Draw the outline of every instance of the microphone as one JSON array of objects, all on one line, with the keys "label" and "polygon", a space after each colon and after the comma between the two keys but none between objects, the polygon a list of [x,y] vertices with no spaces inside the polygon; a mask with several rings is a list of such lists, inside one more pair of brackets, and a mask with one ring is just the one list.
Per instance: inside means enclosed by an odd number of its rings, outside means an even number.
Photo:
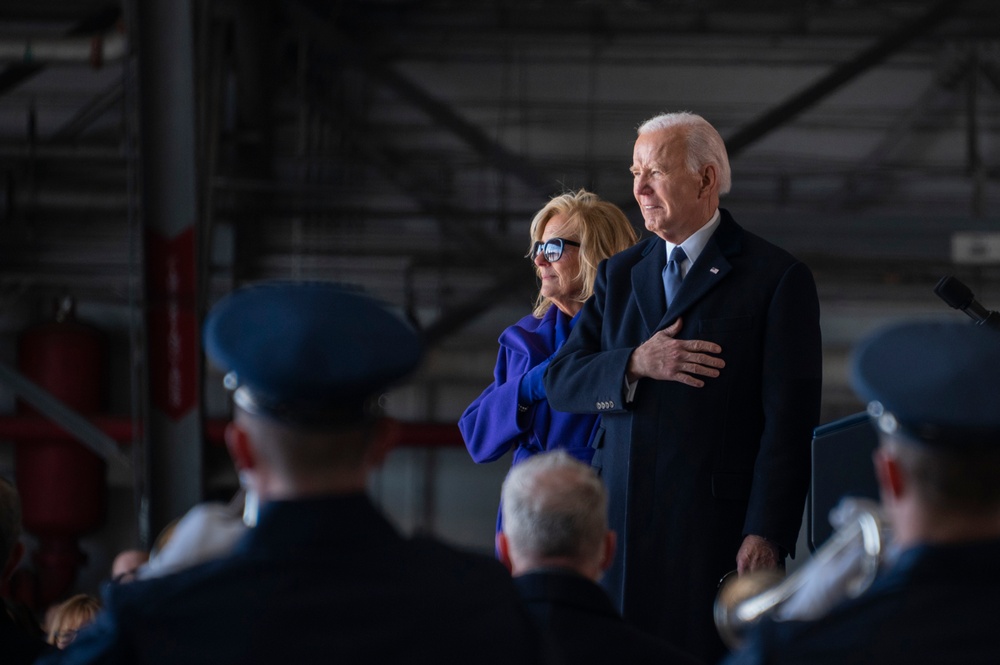
[{"label": "microphone", "polygon": [[976,322],[976,325],[986,325],[1000,331],[1000,313],[986,309],[982,304],[977,301],[968,286],[952,276],[948,275],[942,278],[934,288],[934,292],[951,307],[963,311]]}]

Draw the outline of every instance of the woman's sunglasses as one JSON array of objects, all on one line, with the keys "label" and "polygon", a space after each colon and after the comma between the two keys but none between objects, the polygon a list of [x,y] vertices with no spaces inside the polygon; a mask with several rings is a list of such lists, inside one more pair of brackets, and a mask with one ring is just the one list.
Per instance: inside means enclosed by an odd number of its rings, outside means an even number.
[{"label": "woman's sunglasses", "polygon": [[553,263],[559,260],[562,256],[565,245],[569,245],[579,247],[581,243],[574,241],[558,237],[549,239],[545,241],[536,241],[528,255],[533,262],[541,253],[547,262]]}]

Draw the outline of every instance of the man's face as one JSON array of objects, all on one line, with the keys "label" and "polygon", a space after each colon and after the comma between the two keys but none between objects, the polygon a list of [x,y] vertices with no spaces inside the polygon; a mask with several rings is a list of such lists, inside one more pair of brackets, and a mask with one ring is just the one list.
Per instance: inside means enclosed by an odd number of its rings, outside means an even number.
[{"label": "man's face", "polygon": [[717,207],[709,187],[705,186],[702,174],[690,172],[686,165],[687,149],[682,128],[673,127],[640,135],[635,142],[631,171],[634,177],[633,193],[641,208],[647,229],[662,238],[676,244],[680,244],[707,222]]}]

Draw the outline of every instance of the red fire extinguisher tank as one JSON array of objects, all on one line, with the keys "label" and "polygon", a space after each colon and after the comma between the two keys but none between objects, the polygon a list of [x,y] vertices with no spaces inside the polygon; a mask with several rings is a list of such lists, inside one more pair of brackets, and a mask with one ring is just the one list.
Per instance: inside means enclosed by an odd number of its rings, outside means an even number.
[{"label": "red fire extinguisher tank", "polygon": [[[33,556],[38,582],[38,604],[40,609],[65,595],[71,588],[84,557],[78,546],[78,538],[102,525],[105,510],[106,490],[104,460],[76,440],[16,442],[16,481],[22,500],[24,528],[37,537],[39,546]],[[96,329],[76,321],[72,315],[72,305],[62,306],[56,320],[25,331],[20,338],[18,363],[21,373],[83,416],[93,416],[104,409],[106,353],[103,335]],[[28,404],[18,404],[19,412],[26,415],[37,413]]]}]

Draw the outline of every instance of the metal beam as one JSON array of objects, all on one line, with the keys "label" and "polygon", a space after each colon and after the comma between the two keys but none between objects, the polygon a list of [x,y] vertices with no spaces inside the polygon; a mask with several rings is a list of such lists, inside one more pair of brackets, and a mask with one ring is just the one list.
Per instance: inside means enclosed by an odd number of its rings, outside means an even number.
[{"label": "metal beam", "polygon": [[124,84],[119,80],[96,95],[57,130],[45,140],[55,142],[75,139],[78,135],[107,112],[121,103],[124,96]]},{"label": "metal beam", "polygon": [[[348,137],[368,162],[374,165],[389,179],[416,202],[422,214],[437,220],[443,229],[468,240],[482,258],[481,265],[488,270],[501,270],[494,284],[459,304],[448,308],[422,331],[424,342],[431,348],[497,304],[513,296],[528,293],[529,276],[520,258],[511,253],[499,252],[495,241],[465,224],[460,224],[455,220],[468,219],[468,215],[460,210],[440,202],[445,196],[433,193],[433,188],[417,176],[415,170],[407,167],[407,159],[375,136],[356,131],[348,133]],[[321,102],[319,108],[329,114],[346,112],[343,108],[336,111]],[[360,119],[349,115],[349,124],[356,127],[361,125]],[[516,270],[510,267],[517,264]]]},{"label": "metal beam", "polygon": [[992,85],[995,91],[1000,92],[1000,66],[996,62],[988,61],[980,61],[980,70],[983,75]]},{"label": "metal beam", "polygon": [[931,30],[955,13],[962,4],[962,0],[941,0],[933,5],[921,16],[863,51],[855,58],[841,65],[813,84],[767,112],[739,130],[725,141],[730,159],[754,143],[818,103],[840,87],[878,64],[916,38]]},{"label": "metal beam", "polygon": [[[116,5],[109,5],[107,8],[81,21],[66,33],[64,37],[71,37],[105,32],[117,22],[121,15],[121,9]],[[7,66],[0,73],[0,96],[6,93],[37,74],[45,68],[45,64],[35,63],[18,63]]]},{"label": "metal beam", "polygon": [[[516,268],[509,267],[517,257],[496,252],[495,240],[454,221],[465,218],[461,211],[441,202],[446,196],[434,195],[413,169],[407,170],[405,158],[376,137],[350,131],[349,137],[360,152],[386,176],[418,203],[422,213],[438,220],[446,231],[459,234],[472,240],[482,252],[485,265],[493,265],[502,270],[494,284],[460,304],[450,307],[423,331],[424,341],[431,346],[463,327],[498,303],[515,294],[528,293],[529,279],[523,265],[518,262]],[[500,171],[512,175],[538,195],[540,200],[547,200],[553,183],[525,160],[492,139],[481,129],[461,116],[457,111],[387,65],[376,61],[353,39],[324,18],[296,2],[288,2],[283,7],[294,23],[320,45],[340,45],[348,50],[366,73],[421,110],[433,121],[460,139],[483,159]],[[365,126],[359,117],[349,115],[350,123],[355,128]],[[338,108],[334,113],[351,114],[345,108]]]},{"label": "metal beam", "polygon": [[439,125],[449,130],[461,139],[481,157],[500,171],[512,175],[542,198],[549,197],[553,181],[534,168],[524,159],[509,150],[500,143],[488,137],[482,129],[465,119],[449,105],[440,100],[390,67],[365,58],[366,69],[403,98],[407,99],[422,110]]},{"label": "metal beam", "polygon": [[514,296],[533,296],[534,292],[530,289],[529,270],[525,265],[521,264],[514,267],[509,267],[498,276],[494,284],[457,305],[452,306],[440,314],[436,320],[422,331],[422,336],[427,347],[433,347],[447,337],[471,322],[500,303]]},{"label": "metal beam", "polygon": [[0,382],[6,385],[17,395],[33,406],[40,412],[63,428],[100,457],[126,470],[131,468],[130,458],[122,452],[115,440],[110,437],[84,417],[46,390],[4,363],[0,362]]},{"label": "metal beam", "polygon": [[[956,107],[958,99],[956,88],[961,80],[968,74],[972,61],[967,57],[962,57],[949,64],[930,84],[920,97],[907,111],[903,118],[892,126],[879,143],[858,162],[858,166],[845,180],[844,184],[828,200],[826,208],[845,208],[850,203],[857,203],[859,198],[858,188],[883,167],[897,147],[919,122],[933,111]],[[863,198],[866,191],[859,194]],[[883,189],[880,184],[875,186]]]},{"label": "metal beam", "polygon": [[281,5],[296,26],[306,34],[312,35],[318,45],[339,45],[350,53],[366,73],[421,110],[436,123],[460,139],[481,157],[501,171],[512,175],[543,198],[547,198],[554,183],[551,178],[534,168],[528,161],[512,152],[500,143],[494,140],[478,126],[468,121],[450,106],[398,72],[392,67],[373,58],[358,41],[339,29],[328,20],[297,2],[291,1]]},{"label": "metal beam", "polygon": [[970,69],[966,80],[967,88],[967,123],[966,121],[968,172],[973,184],[971,207],[972,215],[977,218],[982,217],[984,213],[985,190],[987,178],[980,145],[980,132],[979,109],[980,105],[979,80],[979,73],[980,69],[978,48],[973,46]]},{"label": "metal beam", "polygon": [[474,216],[469,211],[444,203],[449,197],[442,192],[417,169],[411,165],[407,157],[391,147],[388,143],[375,134],[363,131],[365,124],[359,116],[345,107],[334,108],[323,100],[310,99],[313,109],[321,112],[327,121],[342,121],[351,130],[344,133],[345,137],[357,151],[387,179],[414,201],[422,214],[437,221],[445,233],[454,234],[473,243],[476,249],[482,253],[486,264],[496,261],[496,240],[456,220],[470,219]]}]

